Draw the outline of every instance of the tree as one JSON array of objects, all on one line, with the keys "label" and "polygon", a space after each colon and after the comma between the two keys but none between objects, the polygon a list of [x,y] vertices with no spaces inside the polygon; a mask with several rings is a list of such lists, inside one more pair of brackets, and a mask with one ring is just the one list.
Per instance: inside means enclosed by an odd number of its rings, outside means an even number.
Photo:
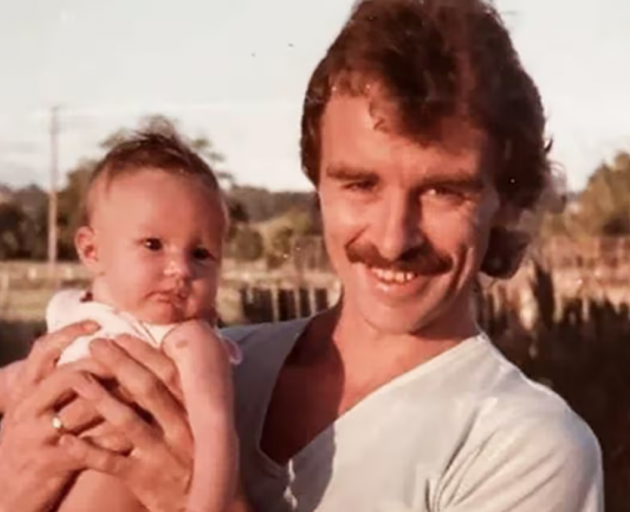
[{"label": "tree", "polygon": [[67,184],[65,188],[58,193],[58,214],[57,218],[58,226],[58,251],[60,259],[76,259],[76,254],[74,247],[74,235],[78,227],[84,222],[83,215],[83,199],[88,186],[90,177],[96,165],[96,161],[91,159],[83,159],[67,174]]},{"label": "tree", "polygon": [[314,209],[307,210],[302,208],[294,208],[268,223],[266,231],[266,251],[265,255],[268,266],[274,268],[280,266],[291,259],[295,257],[295,253],[299,248],[300,243],[305,237],[309,237],[321,234],[318,218]]},{"label": "tree", "polygon": [[48,212],[48,193],[36,185],[31,185],[17,190],[13,194],[13,200],[28,218],[29,227],[25,233],[25,252],[22,257],[30,259],[42,260],[46,258],[47,252]]},{"label": "tree", "polygon": [[229,190],[229,197],[242,203],[245,207],[250,220],[254,222],[266,221],[282,215],[292,210],[300,210],[307,211],[312,208],[314,201],[314,194],[311,192],[300,192],[294,191],[274,192],[258,187],[236,185]]},{"label": "tree", "polygon": [[[59,258],[64,259],[75,258],[73,238],[76,230],[82,222],[82,200],[85,194],[90,177],[97,163],[96,159],[84,158],[78,162],[76,166],[68,172],[67,186],[58,193]],[[202,135],[198,135],[191,139],[183,139],[212,166],[224,161],[224,157],[215,148],[208,138]],[[167,133],[175,131],[179,134],[179,121],[160,114],[142,117],[138,123],[138,129],[160,131]],[[101,149],[107,151],[134,134],[136,130],[128,128],[121,128],[108,135],[100,144]],[[229,201],[229,210],[241,221],[247,218],[244,209],[238,201]],[[234,183],[232,175],[226,171],[215,171],[219,180],[227,181],[230,185]]]},{"label": "tree", "polygon": [[5,202],[0,204],[0,260],[18,259],[29,257],[36,242],[34,226],[33,222],[15,202]]},{"label": "tree", "polygon": [[263,256],[264,250],[263,240],[261,234],[256,230],[250,226],[246,225],[240,225],[235,228],[234,232],[228,245],[228,256],[232,257],[238,261],[249,262],[258,260]]},{"label": "tree", "polygon": [[[215,173],[219,181],[223,187],[229,189],[235,186],[236,182],[232,173],[224,169],[218,169],[217,166],[225,162],[225,158],[223,154],[218,151],[208,137],[202,134],[198,134],[191,138],[185,138],[186,142],[190,144],[191,148],[206,160]],[[175,132],[181,135],[183,133],[180,121],[174,118],[161,114],[151,114],[141,118],[138,124],[138,129],[170,133]],[[127,128],[121,128],[112,133],[101,143],[101,147],[106,150],[110,149],[118,143],[131,135],[136,130]]]},{"label": "tree", "polygon": [[599,236],[625,236],[630,235],[630,153],[621,150],[611,162],[604,162],[595,171],[590,178],[585,189],[575,197],[569,197],[565,210],[560,214],[547,216],[544,220],[542,228],[543,236],[563,235],[577,238]]},{"label": "tree", "polygon": [[611,163],[602,163],[590,178],[586,188],[580,197],[578,218],[583,226],[590,234],[615,236],[626,235],[630,234],[630,152],[619,152]]}]

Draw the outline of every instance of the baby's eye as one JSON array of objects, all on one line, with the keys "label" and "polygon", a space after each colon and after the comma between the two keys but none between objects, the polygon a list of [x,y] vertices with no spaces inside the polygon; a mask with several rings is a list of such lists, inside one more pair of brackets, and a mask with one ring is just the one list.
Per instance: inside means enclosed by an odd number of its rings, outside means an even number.
[{"label": "baby's eye", "polygon": [[143,244],[148,250],[153,251],[158,251],[162,249],[163,245],[161,241],[157,238],[148,238],[144,240],[143,239]]},{"label": "baby's eye", "polygon": [[202,261],[204,261],[212,258],[212,256],[210,252],[206,249],[202,247],[201,247],[194,249],[192,254],[195,259]]}]

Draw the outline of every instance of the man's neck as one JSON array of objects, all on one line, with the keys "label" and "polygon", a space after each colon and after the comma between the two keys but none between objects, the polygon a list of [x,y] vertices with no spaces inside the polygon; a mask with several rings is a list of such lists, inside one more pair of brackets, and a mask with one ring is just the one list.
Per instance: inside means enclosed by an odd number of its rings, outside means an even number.
[{"label": "man's neck", "polygon": [[299,357],[303,357],[306,364],[310,358],[317,359],[333,355],[342,365],[347,378],[354,380],[353,375],[359,380],[367,379],[390,380],[454,347],[466,339],[478,334],[479,330],[474,319],[474,311],[471,300],[464,300],[461,305],[457,305],[439,319],[414,333],[396,334],[380,332],[348,305],[342,302],[329,312],[316,319],[299,350]]},{"label": "man's neck", "polygon": [[[342,304],[315,317],[291,352],[279,374],[267,414],[262,439],[262,449],[276,462],[285,462],[293,456],[350,409],[380,388],[401,375],[454,346],[477,331],[474,325],[467,330],[453,331],[450,336],[420,335],[393,336],[378,332]],[[288,425],[287,416],[296,419]]]}]

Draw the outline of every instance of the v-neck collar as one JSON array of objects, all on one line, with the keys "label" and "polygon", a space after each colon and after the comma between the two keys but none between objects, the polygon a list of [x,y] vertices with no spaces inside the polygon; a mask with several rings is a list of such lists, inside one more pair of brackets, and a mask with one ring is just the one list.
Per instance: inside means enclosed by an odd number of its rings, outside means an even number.
[{"label": "v-neck collar", "polygon": [[287,341],[282,350],[281,357],[275,358],[276,363],[270,372],[273,377],[272,385],[267,388],[262,405],[263,410],[257,425],[254,440],[254,446],[256,454],[266,470],[272,474],[278,476],[292,470],[293,466],[315,449],[325,440],[329,440],[330,432],[335,430],[341,423],[347,422],[361,410],[383,395],[409,382],[435,371],[481,344],[491,344],[486,335],[482,332],[463,340],[453,347],[399,375],[366,396],[338,417],[310,440],[306,445],[297,452],[284,464],[279,463],[272,459],[262,448],[262,437],[270,406],[280,373],[293,349],[317,315],[298,320],[293,327],[293,334],[285,337]]}]

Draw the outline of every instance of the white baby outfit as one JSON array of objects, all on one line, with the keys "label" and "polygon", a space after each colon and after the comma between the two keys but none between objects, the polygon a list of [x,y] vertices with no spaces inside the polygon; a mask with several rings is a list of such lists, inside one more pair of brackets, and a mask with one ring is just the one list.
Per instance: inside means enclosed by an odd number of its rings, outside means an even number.
[{"label": "white baby outfit", "polygon": [[[68,289],[56,293],[49,303],[46,312],[46,321],[48,333],[78,322],[92,320],[102,326],[96,333],[79,337],[68,347],[64,351],[58,363],[63,364],[89,356],[89,345],[92,340],[99,338],[114,338],[121,335],[126,334],[139,338],[156,348],[160,348],[164,339],[178,324],[158,325],[140,321],[127,312],[121,311],[100,302],[89,300],[88,295],[84,290]],[[235,353],[233,344],[224,339],[228,345],[228,349],[232,363],[237,364],[240,360],[240,351]]]}]

